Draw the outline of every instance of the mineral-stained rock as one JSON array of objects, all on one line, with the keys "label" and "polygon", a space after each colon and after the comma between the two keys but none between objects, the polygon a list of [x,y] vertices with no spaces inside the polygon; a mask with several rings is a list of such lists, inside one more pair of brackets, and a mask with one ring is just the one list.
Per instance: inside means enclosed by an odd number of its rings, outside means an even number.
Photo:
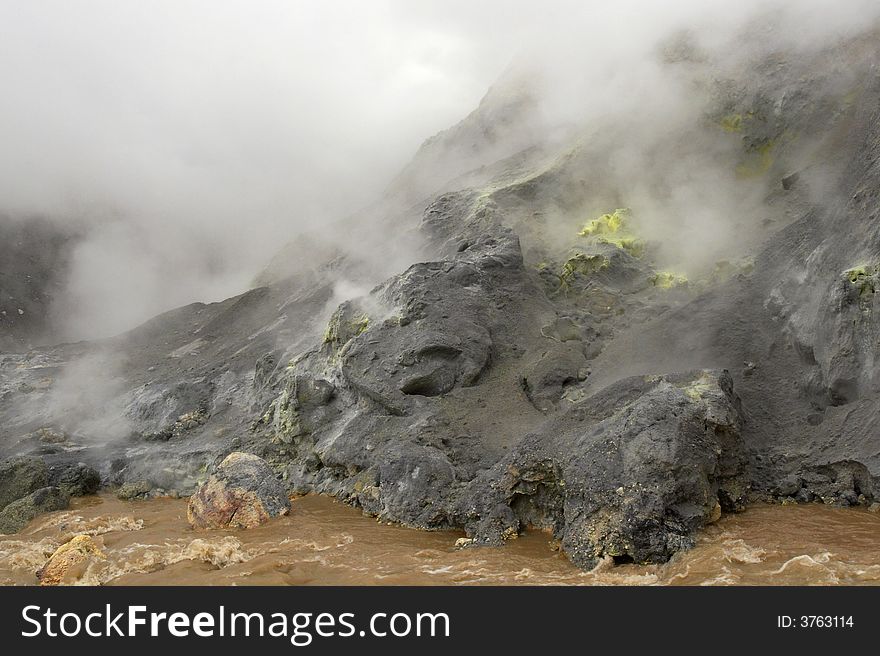
[{"label": "mineral-stained rock", "polygon": [[279,443],[292,444],[299,438],[310,433],[317,426],[328,422],[336,411],[330,403],[334,394],[334,388],[328,381],[302,376],[293,376],[288,381],[278,398],[272,403],[271,414],[272,426],[275,432],[273,439]]},{"label": "mineral-stained rock", "polygon": [[105,556],[93,537],[85,534],[75,536],[69,541],[57,549],[52,555],[46,565],[37,572],[37,576],[42,586],[51,586],[73,582],[80,576],[87,565],[95,559],[104,559]]},{"label": "mineral-stained rock", "polygon": [[0,511],[14,501],[24,497],[38,489],[49,485],[48,469],[42,459],[35,457],[20,457],[7,460],[0,464]]},{"label": "mineral-stained rock", "polygon": [[460,517],[470,535],[481,543],[499,543],[527,525],[551,529],[570,558],[579,566],[590,567],[607,555],[621,561],[661,562],[692,543],[693,531],[717,519],[721,509],[734,510],[742,504],[747,488],[745,458],[739,436],[739,412],[728,373],[705,372],[624,379],[550,421],[539,432],[525,438],[510,455],[473,482],[459,500]]},{"label": "mineral-stained rock", "polygon": [[128,482],[119,487],[116,493],[117,498],[124,500],[131,500],[146,497],[150,492],[152,487],[148,481],[142,480],[138,480],[136,481]]},{"label": "mineral-stained rock", "polygon": [[94,469],[83,463],[69,463],[71,464],[53,466],[49,470],[48,476],[50,485],[59,487],[71,496],[83,496],[96,493],[100,486],[101,480],[99,473]]},{"label": "mineral-stained rock", "polygon": [[[284,446],[290,485],[298,491],[327,493],[352,502],[383,519],[427,529],[464,528],[476,544],[499,544],[530,525],[549,529],[575,563],[588,568],[604,557],[657,563],[692,544],[695,530],[742,506],[749,482],[740,435],[739,403],[727,372],[702,370],[679,374],[629,377],[590,394],[585,389],[589,371],[582,341],[558,330],[544,331],[559,318],[524,270],[519,242],[509,230],[489,223],[494,216],[491,204],[473,210],[474,229],[447,235],[445,260],[414,265],[339,313],[324,347],[290,367],[286,391],[275,403],[276,435],[280,408],[297,406],[286,432],[295,436],[291,448]],[[308,414],[299,395],[321,379],[333,380],[333,397],[321,394],[321,404],[332,403],[333,413]],[[521,427],[506,417],[480,419],[486,398],[494,396],[497,410],[517,412],[530,427]],[[342,328],[361,316],[355,305],[377,314],[343,335]],[[439,210],[431,224],[442,232]],[[210,483],[194,500],[212,490]]]},{"label": "mineral-stained rock", "polygon": [[213,529],[226,528],[253,528],[273,517],[288,514],[290,503],[285,488],[276,478],[274,473],[264,460],[251,454],[235,452],[222,461],[208,481],[197,490],[190,500],[187,513],[188,520],[193,527]]},{"label": "mineral-stained rock", "polygon": [[0,512],[0,533],[9,534],[16,533],[26,526],[29,522],[42,513],[65,509],[69,504],[69,494],[58,487],[43,487],[20,499],[10,504]]}]

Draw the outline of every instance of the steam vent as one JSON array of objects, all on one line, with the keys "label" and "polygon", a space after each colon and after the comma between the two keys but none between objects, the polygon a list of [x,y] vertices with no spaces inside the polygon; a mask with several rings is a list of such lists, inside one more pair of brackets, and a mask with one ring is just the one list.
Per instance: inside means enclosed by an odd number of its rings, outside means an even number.
[{"label": "steam vent", "polygon": [[[880,302],[880,33],[864,26],[839,38],[779,39],[773,16],[748,24],[721,47],[686,31],[629,53],[624,76],[603,76],[589,68],[515,60],[465,119],[426,140],[375,201],[343,221],[291,222],[263,241],[250,284],[225,301],[183,304],[112,337],[69,337],[64,324],[77,309],[66,293],[90,255],[94,224],[0,215],[0,528],[10,534],[97,491],[140,506],[161,497],[188,499],[195,536],[209,542],[219,529],[251,534],[297,518],[296,496],[326,495],[387,523],[434,531],[454,528],[467,550],[502,545],[533,529],[542,529],[576,567],[666,563],[675,553],[693,548],[709,526],[759,503],[871,507],[880,476]],[[84,536],[81,561],[101,565],[109,547]],[[207,252],[215,235],[200,232]]]}]

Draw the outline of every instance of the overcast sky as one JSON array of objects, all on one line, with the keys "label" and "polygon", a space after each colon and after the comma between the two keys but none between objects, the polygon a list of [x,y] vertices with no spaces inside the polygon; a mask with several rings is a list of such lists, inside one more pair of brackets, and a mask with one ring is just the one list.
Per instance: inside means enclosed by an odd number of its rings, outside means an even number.
[{"label": "overcast sky", "polygon": [[[142,202],[141,212],[166,212],[177,206],[207,215],[337,211],[362,201],[385,182],[424,138],[454,122],[473,106],[510,59],[519,26],[505,11],[491,21],[488,6],[475,11],[465,2],[434,3],[339,1],[186,2],[60,1],[0,3],[0,74],[4,87],[0,133],[4,144],[0,181],[3,204],[9,209],[67,211],[73,206],[114,205],[124,213],[130,198]],[[315,187],[317,182],[334,184],[334,194]]]}]

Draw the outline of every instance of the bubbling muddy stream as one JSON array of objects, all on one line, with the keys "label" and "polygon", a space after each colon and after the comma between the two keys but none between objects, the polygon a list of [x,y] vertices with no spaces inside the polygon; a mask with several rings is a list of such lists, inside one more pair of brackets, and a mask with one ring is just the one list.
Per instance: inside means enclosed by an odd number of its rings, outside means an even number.
[{"label": "bubbling muddy stream", "polygon": [[294,500],[291,514],[249,531],[194,532],[186,522],[186,500],[120,501],[111,495],[76,500],[71,509],[39,517],[16,536],[0,536],[0,584],[37,585],[36,571],[42,567],[57,547],[79,534],[93,535],[104,556],[92,559],[65,582],[92,585],[155,584],[178,585],[358,585],[559,584],[594,585],[873,584],[880,582],[880,516],[861,509],[841,509],[818,505],[753,507],[740,515],[725,517],[705,531],[694,549],[678,555],[667,564],[651,566],[602,564],[592,572],[580,572],[561,554],[547,533],[531,531],[499,548],[454,548],[462,532],[426,532],[381,524],[352,508],[323,497],[311,496]]}]

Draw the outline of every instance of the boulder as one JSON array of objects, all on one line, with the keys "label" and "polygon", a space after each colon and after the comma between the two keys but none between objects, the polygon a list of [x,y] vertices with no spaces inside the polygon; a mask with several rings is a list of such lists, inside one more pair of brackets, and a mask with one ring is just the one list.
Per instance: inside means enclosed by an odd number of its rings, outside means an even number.
[{"label": "boulder", "polygon": [[530,287],[523,268],[522,255],[516,234],[501,226],[496,226],[491,232],[462,236],[461,250],[447,260],[417,263],[373,290],[368,297],[342,304],[326,330],[324,350],[339,366],[342,382],[362,400],[375,406],[382,414],[408,416],[428,399],[446,396],[455,390],[475,387],[492,367],[493,358],[511,346],[504,340],[508,333],[499,327],[515,325],[524,318],[518,307],[525,295],[539,293]]},{"label": "boulder", "polygon": [[567,386],[576,384],[585,377],[587,362],[583,354],[581,342],[569,341],[569,343],[555,344],[544,352],[539,359],[528,367],[521,380],[521,385],[526,398],[541,412],[547,413],[555,409],[565,392]]},{"label": "boulder", "polygon": [[41,586],[52,586],[75,581],[79,578],[89,563],[97,559],[105,559],[105,556],[92,536],[83,534],[75,536],[69,541],[57,549],[52,555],[46,565],[36,573]]},{"label": "boulder", "polygon": [[144,498],[152,491],[152,486],[148,481],[142,480],[127,482],[120,486],[116,493],[117,498],[124,500],[131,500],[140,498]]},{"label": "boulder", "polygon": [[49,484],[48,468],[41,458],[27,456],[9,459],[0,464],[0,511],[11,503]]},{"label": "boulder", "polygon": [[69,504],[70,495],[59,487],[43,487],[33,492],[27,496],[11,503],[0,512],[0,533],[7,534],[17,533],[31,521],[39,515],[48,512],[66,509]]},{"label": "boulder", "polygon": [[188,519],[193,528],[210,529],[239,528],[253,528],[276,516],[288,514],[290,507],[290,502],[284,487],[264,460],[252,454],[234,452],[224,459],[207,482],[201,486],[190,499],[187,512]]},{"label": "boulder", "polygon": [[70,463],[51,467],[48,473],[49,485],[59,487],[71,496],[83,496],[97,493],[101,483],[100,474],[94,469],[83,463]]}]

